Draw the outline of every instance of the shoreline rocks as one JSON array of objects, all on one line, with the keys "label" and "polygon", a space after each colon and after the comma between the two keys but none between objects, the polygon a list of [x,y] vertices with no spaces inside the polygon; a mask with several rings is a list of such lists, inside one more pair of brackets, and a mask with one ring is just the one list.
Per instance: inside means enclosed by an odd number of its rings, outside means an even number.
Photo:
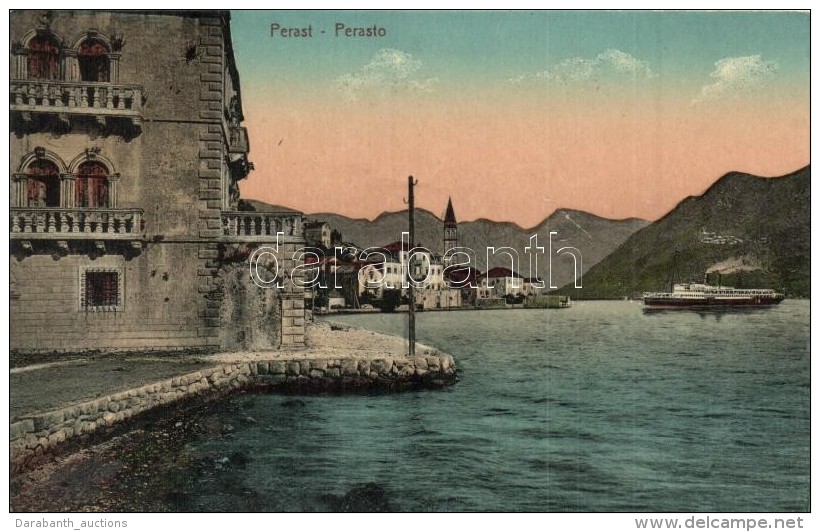
[{"label": "shoreline rocks", "polygon": [[452,357],[444,353],[413,357],[393,356],[358,358],[300,358],[296,360],[258,360],[228,363],[136,387],[106,396],[51,410],[19,416],[10,425],[10,455],[12,472],[24,471],[32,461],[81,436],[88,435],[121,423],[136,416],[184,399],[225,394],[240,389],[287,393],[337,393],[371,391],[396,391],[410,389],[439,388],[454,384],[457,380],[456,368]]}]

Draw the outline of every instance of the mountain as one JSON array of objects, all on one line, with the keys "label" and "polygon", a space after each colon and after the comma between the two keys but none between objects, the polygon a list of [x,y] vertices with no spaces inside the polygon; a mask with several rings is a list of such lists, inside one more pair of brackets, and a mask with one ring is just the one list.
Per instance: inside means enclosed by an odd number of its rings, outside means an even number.
[{"label": "mountain", "polygon": [[244,211],[271,212],[287,213],[288,212],[301,212],[291,208],[279,205],[266,203],[258,200],[248,199],[239,199],[239,210]]},{"label": "mountain", "polygon": [[[579,250],[581,257],[581,270],[585,271],[613,251],[633,233],[647,225],[647,221],[638,219],[612,220],[575,210],[559,209],[534,228],[525,229],[511,222],[498,222],[485,219],[458,223],[460,246],[475,250],[475,260],[471,264],[482,271],[487,269],[487,248],[508,246],[517,251],[518,259],[515,269],[525,276],[530,276],[529,255],[525,254],[524,248],[530,245],[530,238],[537,234],[538,246],[545,248],[545,252],[537,256],[537,272],[545,281],[549,281],[549,260],[546,254],[549,243],[550,231],[558,231],[553,237],[553,252],[564,246],[572,246]],[[343,241],[354,243],[361,247],[376,247],[400,240],[402,231],[407,231],[407,210],[399,212],[383,213],[374,220],[354,219],[331,213],[319,213],[306,215],[307,219],[323,220],[342,233]],[[436,253],[443,253],[443,220],[425,209],[416,209],[415,224],[416,242]],[[567,254],[553,259],[553,285],[558,286],[571,281],[574,275],[574,262]],[[503,266],[510,268],[510,257],[500,252],[490,256],[489,267]]]},{"label": "mountain", "polygon": [[582,290],[564,286],[560,292],[583,298],[620,298],[644,291],[667,289],[671,275],[677,282],[702,281],[708,272],[710,283],[741,287],[768,287],[785,291],[788,297],[810,297],[810,165],[791,174],[776,178],[766,178],[735,172],[724,175],[700,196],[686,198],[664,217],[631,235],[617,250],[590,269],[584,277]]}]

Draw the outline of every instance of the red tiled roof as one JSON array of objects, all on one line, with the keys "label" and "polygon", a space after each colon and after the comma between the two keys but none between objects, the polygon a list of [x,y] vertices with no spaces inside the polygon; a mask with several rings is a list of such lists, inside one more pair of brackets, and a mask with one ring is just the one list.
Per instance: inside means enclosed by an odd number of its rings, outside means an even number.
[{"label": "red tiled roof", "polygon": [[473,286],[477,286],[479,283],[478,279],[481,275],[480,271],[472,267],[460,267],[456,268],[450,269],[445,268],[444,273],[450,287],[453,288],[467,288]]},{"label": "red tiled roof", "polygon": [[405,243],[401,241],[396,241],[389,244],[382,246],[382,248],[390,252],[396,252],[400,250],[409,251],[409,243]]},{"label": "red tiled roof", "polygon": [[514,272],[509,269],[501,267],[495,267],[486,272],[485,276],[489,278],[497,278],[510,277],[521,278],[522,276]]},{"label": "red tiled roof", "polygon": [[462,283],[470,280],[474,280],[481,275],[480,271],[472,267],[463,267],[445,268],[444,273],[445,277],[451,281],[458,283]]}]

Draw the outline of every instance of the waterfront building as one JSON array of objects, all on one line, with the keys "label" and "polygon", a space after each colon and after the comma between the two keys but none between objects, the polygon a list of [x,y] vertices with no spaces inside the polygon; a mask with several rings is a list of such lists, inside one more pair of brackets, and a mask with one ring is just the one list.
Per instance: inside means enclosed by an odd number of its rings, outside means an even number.
[{"label": "waterfront building", "polygon": [[521,293],[525,296],[535,296],[544,294],[546,291],[545,282],[541,279],[537,277],[532,277],[528,278],[523,278],[522,283],[522,289]]},{"label": "waterfront building", "polygon": [[360,287],[359,294],[367,292],[373,297],[378,299],[384,297],[384,291],[393,289],[398,290],[402,289],[404,279],[403,266],[400,262],[390,261],[385,262],[367,263],[361,267],[358,278]]},{"label": "waterfront building", "polygon": [[521,275],[507,268],[499,267],[495,267],[480,276],[480,286],[478,293],[478,298],[503,298],[509,296],[519,296],[524,295],[524,280]]},{"label": "waterfront building", "polygon": [[462,291],[457,289],[421,288],[414,292],[417,308],[426,310],[433,309],[460,308],[462,305]]},{"label": "waterfront building", "polygon": [[[426,309],[460,307],[462,303],[461,289],[450,289],[445,282],[444,273],[445,267],[441,257],[420,246],[410,250],[408,244],[396,241],[377,249],[386,260],[364,264],[359,271],[359,294],[368,293],[374,298],[379,299],[384,297],[385,290],[394,289],[401,290],[403,295],[407,295],[405,274],[409,270],[418,283],[415,288],[415,300],[418,307]],[[371,258],[378,256],[374,254]]]}]

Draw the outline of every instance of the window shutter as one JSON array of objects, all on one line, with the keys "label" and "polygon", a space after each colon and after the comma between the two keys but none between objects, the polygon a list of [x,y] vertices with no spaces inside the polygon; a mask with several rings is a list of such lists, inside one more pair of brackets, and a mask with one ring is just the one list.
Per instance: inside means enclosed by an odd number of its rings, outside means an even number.
[{"label": "window shutter", "polygon": [[108,170],[104,165],[96,161],[87,161],[78,166],[78,174],[75,185],[75,203],[77,207],[100,208],[104,208],[109,206]]},{"label": "window shutter", "polygon": [[28,76],[32,78],[53,80],[58,78],[58,59],[59,47],[53,39],[45,36],[40,36],[32,39],[29,43],[28,50]]}]

